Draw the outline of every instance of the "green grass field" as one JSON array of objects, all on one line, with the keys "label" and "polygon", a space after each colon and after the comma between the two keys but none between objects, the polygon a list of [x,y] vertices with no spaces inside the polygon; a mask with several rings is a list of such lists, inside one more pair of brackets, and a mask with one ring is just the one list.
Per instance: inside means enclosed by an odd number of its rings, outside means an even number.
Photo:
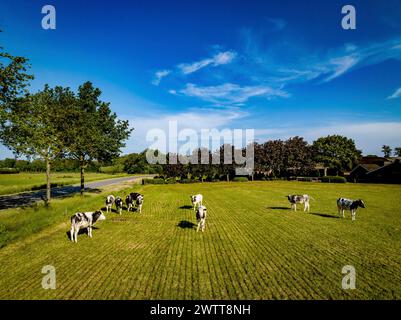
[{"label": "green grass field", "polygon": [[[45,188],[46,182],[46,178],[45,173],[21,173],[17,174],[0,174],[0,195],[17,193],[19,192],[28,191],[39,188],[41,186]],[[52,173],[51,178],[51,183],[54,183],[58,185],[66,185],[75,184],[80,182],[80,173]],[[92,173],[85,173],[85,181],[88,182],[92,181],[119,177],[127,175],[125,174],[114,174]]]},{"label": "green grass field", "polygon": [[[276,181],[278,182],[214,183],[179,185],[139,185],[119,191],[108,189],[101,194],[90,194],[82,199],[77,196],[55,201],[49,210],[41,207],[0,211],[0,232],[8,232],[8,244],[0,250],[0,299],[401,299],[401,189],[399,185],[329,184]],[[116,195],[123,195],[132,190],[143,192],[146,200],[141,214],[123,212],[122,216],[112,213],[107,214],[107,220],[98,223],[91,240],[86,234],[79,235],[77,245],[68,241],[69,218],[75,210],[93,210],[103,207],[105,195],[112,191]],[[344,220],[337,217],[335,200],[340,196],[364,199],[367,209],[359,209],[355,222],[351,221],[349,212]],[[208,211],[205,233],[195,232],[195,215],[191,208],[189,195],[202,192]],[[317,200],[311,202],[311,213],[290,211],[285,194],[308,193]],[[56,267],[57,287],[54,291],[41,288],[42,269],[46,264]],[[356,290],[342,290],[342,267],[349,264],[356,268]]]}]

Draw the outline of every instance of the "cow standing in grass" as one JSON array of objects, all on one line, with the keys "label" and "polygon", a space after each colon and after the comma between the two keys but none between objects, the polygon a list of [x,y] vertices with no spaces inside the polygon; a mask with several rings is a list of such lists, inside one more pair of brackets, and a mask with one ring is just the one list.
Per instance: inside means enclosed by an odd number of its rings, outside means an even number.
[{"label": "cow standing in grass", "polygon": [[127,211],[129,211],[134,208],[135,205],[136,207],[138,212],[141,213],[142,207],[144,201],[144,197],[142,194],[138,193],[130,193],[130,195],[127,195],[126,199]]},{"label": "cow standing in grass", "polygon": [[70,237],[72,242],[77,242],[77,236],[80,229],[87,229],[88,235],[90,237],[92,237],[92,228],[94,224],[98,221],[105,220],[106,218],[102,212],[103,211],[96,211],[94,212],[78,212],[74,215],[71,218],[71,224]]},{"label": "cow standing in grass", "polygon": [[197,226],[197,232],[198,232],[200,228],[203,233],[205,228],[205,223],[207,212],[207,210],[205,206],[201,205],[197,208],[196,212]]},{"label": "cow standing in grass", "polygon": [[120,197],[116,197],[115,203],[116,209],[119,214],[122,214],[123,202],[123,201]]},{"label": "cow standing in grass", "polygon": [[311,197],[309,195],[305,194],[303,195],[288,195],[287,197],[291,205],[291,209],[294,209],[296,212],[296,206],[299,202],[299,204],[304,204],[304,212],[307,211],[309,212],[310,206],[310,205],[309,201]]},{"label": "cow standing in grass", "polygon": [[109,195],[108,197],[107,195],[106,202],[106,212],[111,212],[112,208],[113,205],[115,201],[115,197],[113,195]]},{"label": "cow standing in grass", "polygon": [[357,200],[353,200],[345,198],[339,198],[337,201],[338,214],[342,213],[342,217],[345,218],[344,210],[350,210],[352,218],[352,221],[354,221],[356,217],[356,212],[358,207],[365,208],[365,204],[364,204],[363,200],[359,199]]},{"label": "cow standing in grass", "polygon": [[196,194],[198,195],[194,195],[190,196],[192,205],[195,212],[196,209],[197,204],[198,206],[202,206],[203,197],[202,194]]}]

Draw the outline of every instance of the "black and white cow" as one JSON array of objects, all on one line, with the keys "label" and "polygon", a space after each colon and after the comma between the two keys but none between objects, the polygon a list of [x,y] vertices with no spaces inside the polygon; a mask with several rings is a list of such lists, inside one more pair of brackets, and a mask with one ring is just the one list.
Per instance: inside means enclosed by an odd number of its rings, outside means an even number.
[{"label": "black and white cow", "polygon": [[126,198],[127,211],[129,211],[134,208],[135,205],[136,207],[138,212],[141,213],[142,206],[144,201],[144,197],[142,194],[138,193],[130,193],[130,195],[127,195]]},{"label": "black and white cow", "polygon": [[194,195],[190,196],[192,205],[195,212],[196,209],[197,204],[198,206],[202,206],[203,197],[202,194],[196,194],[198,195]]},{"label": "black and white cow", "polygon": [[311,197],[309,195],[305,194],[303,195],[288,195],[287,197],[291,205],[291,209],[294,209],[296,212],[296,206],[299,202],[299,204],[304,204],[304,212],[307,211],[309,212],[310,206],[310,205],[309,201]]},{"label": "black and white cow", "polygon": [[113,205],[115,201],[115,197],[113,195],[109,195],[108,197],[107,195],[106,202],[106,212],[111,212],[112,206]]},{"label": "black and white cow", "polygon": [[201,205],[197,208],[196,212],[197,226],[197,232],[198,232],[200,228],[202,231],[203,233],[205,228],[205,223],[207,212],[207,210],[205,206]]},{"label": "black and white cow", "polygon": [[93,212],[78,212],[74,214],[71,218],[71,226],[70,235],[71,241],[76,242],[77,242],[77,236],[80,229],[87,229],[89,238],[90,237],[92,237],[92,226],[98,221],[105,220],[106,218],[102,212],[103,211],[97,211]]},{"label": "black and white cow", "polygon": [[115,204],[116,208],[120,215],[121,213],[122,215],[123,201],[120,197],[116,197]]},{"label": "black and white cow", "polygon": [[353,221],[355,220],[356,212],[358,207],[365,208],[365,204],[364,204],[363,200],[359,199],[357,200],[353,200],[345,198],[338,198],[337,201],[338,214],[342,213],[342,217],[345,218],[344,210],[350,210],[352,218],[352,222]]}]

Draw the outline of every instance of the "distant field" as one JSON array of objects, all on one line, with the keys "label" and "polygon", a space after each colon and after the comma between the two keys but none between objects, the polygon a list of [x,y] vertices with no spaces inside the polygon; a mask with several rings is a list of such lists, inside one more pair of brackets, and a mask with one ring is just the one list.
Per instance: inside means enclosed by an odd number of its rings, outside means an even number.
[{"label": "distant field", "polygon": [[[0,195],[16,193],[26,191],[43,187],[45,188],[46,182],[46,178],[45,173],[21,173],[17,174],[0,174]],[[75,184],[80,182],[80,173],[53,173],[51,177],[51,184],[64,185]],[[92,173],[85,173],[85,182],[105,179],[119,177],[127,175],[125,174],[114,174]]]},{"label": "distant field", "polygon": [[[105,191],[101,194],[88,194],[83,200],[79,196],[55,201],[49,211],[42,207],[0,211],[0,234],[8,235],[13,242],[0,250],[0,299],[401,299],[401,187],[396,185],[330,184],[275,181],[271,182],[215,183],[176,185],[140,185],[114,193],[121,196],[133,190],[144,192],[145,200],[142,214],[123,212],[122,216],[112,213],[107,214],[107,220],[98,223],[91,240],[84,234],[78,236],[78,243],[74,244],[68,241],[69,217],[77,210],[94,210],[104,206],[104,197],[110,190]],[[356,221],[352,223],[349,212],[344,219],[338,219],[335,202],[339,196],[364,199],[367,207],[358,211]],[[189,194],[202,193],[208,210],[206,231],[197,233],[195,229],[195,215],[190,206]],[[311,201],[311,213],[290,211],[285,195],[293,193],[309,193],[316,201]],[[45,264],[56,267],[57,290],[45,290],[41,288],[42,268]],[[342,269],[346,264],[356,267],[356,290],[341,289]]]}]

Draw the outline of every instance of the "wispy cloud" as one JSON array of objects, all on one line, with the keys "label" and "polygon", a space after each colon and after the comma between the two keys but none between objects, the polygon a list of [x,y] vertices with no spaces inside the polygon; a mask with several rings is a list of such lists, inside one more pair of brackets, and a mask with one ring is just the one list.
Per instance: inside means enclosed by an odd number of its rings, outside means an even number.
[{"label": "wispy cloud", "polygon": [[215,67],[217,66],[231,63],[236,56],[238,54],[234,51],[227,51],[223,52],[220,52],[214,55],[213,57],[209,58],[203,59],[199,61],[191,63],[183,63],[178,65],[177,68],[184,74],[190,74],[210,65]]},{"label": "wispy cloud", "polygon": [[250,97],[264,97],[268,99],[279,97],[285,98],[290,97],[288,93],[280,89],[275,89],[271,87],[262,85],[252,86],[240,86],[236,84],[228,83],[216,86],[211,86],[201,87],[190,83],[184,88],[178,92],[186,96],[199,98],[199,99],[216,104],[237,104],[246,102]]},{"label": "wispy cloud", "polygon": [[401,95],[401,87],[399,88],[391,95],[386,98],[388,99],[396,99],[400,97]]},{"label": "wispy cloud", "polygon": [[[283,42],[267,43],[264,37],[249,28],[242,31],[242,46],[244,51],[240,54],[245,57],[246,65],[241,70],[253,75],[253,77],[269,81],[271,85],[275,82],[285,85],[292,83],[302,83],[314,80],[326,83],[338,78],[353,70],[371,65],[378,64],[391,59],[401,60],[401,38],[393,38],[386,41],[365,43],[346,43],[339,47],[329,48],[324,51],[315,51],[300,45],[284,41]],[[285,63],[283,63],[282,54],[285,53]]]},{"label": "wispy cloud", "polygon": [[312,61],[307,70],[303,70],[315,74],[316,77],[323,77],[323,82],[329,82],[341,76],[354,69],[360,68],[381,63],[390,59],[396,59],[401,60],[401,39],[392,39],[387,41],[367,44],[359,46],[352,44],[347,44],[343,47],[334,50],[335,53],[328,53],[325,57],[321,57],[316,61]]},{"label": "wispy cloud", "polygon": [[170,74],[172,72],[169,70],[160,70],[156,72],[153,81],[152,79],[152,84],[158,86],[163,78]]},{"label": "wispy cloud", "polygon": [[267,19],[273,26],[273,31],[279,31],[285,28],[287,24],[288,23],[284,20],[279,18],[269,18]]}]

